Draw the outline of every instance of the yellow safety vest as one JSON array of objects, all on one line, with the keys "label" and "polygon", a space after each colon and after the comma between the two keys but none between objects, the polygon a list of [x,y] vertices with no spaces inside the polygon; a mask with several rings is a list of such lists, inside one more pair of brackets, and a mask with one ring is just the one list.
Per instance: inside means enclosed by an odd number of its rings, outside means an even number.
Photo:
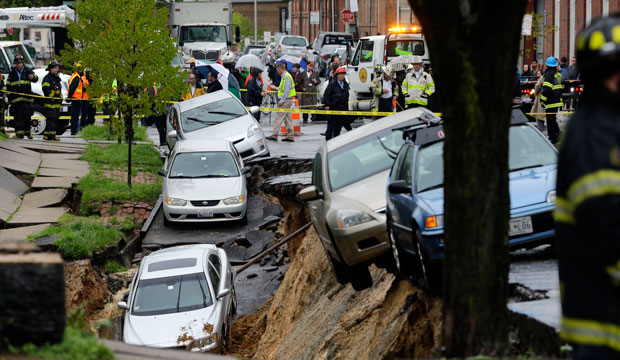
[{"label": "yellow safety vest", "polygon": [[80,81],[78,86],[71,97],[78,99],[82,99],[83,97],[83,86],[82,81],[80,75],[76,72],[72,74],[72,75],[69,82],[69,87],[76,76]]},{"label": "yellow safety vest", "polygon": [[290,90],[287,98],[291,98],[296,96],[295,83],[293,78],[290,73],[286,72],[285,73],[284,75],[283,75],[279,85],[278,96],[278,98],[282,98],[284,94],[285,88],[285,80],[289,78],[290,84]]}]

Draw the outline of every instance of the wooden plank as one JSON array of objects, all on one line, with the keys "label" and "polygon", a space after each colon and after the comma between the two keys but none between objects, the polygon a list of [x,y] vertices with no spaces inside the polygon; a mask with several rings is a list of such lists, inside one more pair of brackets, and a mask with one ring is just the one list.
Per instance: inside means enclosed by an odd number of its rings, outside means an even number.
[{"label": "wooden plank", "polygon": [[88,161],[74,160],[67,160],[47,159],[43,159],[41,163],[41,167],[47,168],[64,169],[89,169]]},{"label": "wooden plank", "polygon": [[17,196],[21,195],[30,189],[29,187],[20,180],[6,169],[0,166],[0,188],[4,190]]},{"label": "wooden plank", "polygon": [[57,223],[59,218],[70,209],[62,207],[42,208],[27,208],[22,206],[12,217],[8,224],[32,224],[53,223]]},{"label": "wooden plank", "polygon": [[0,149],[0,158],[6,160],[18,162],[24,164],[38,167],[41,162],[40,156],[30,156],[11,151],[4,149]]},{"label": "wooden plank", "polygon": [[3,142],[0,142],[0,148],[1,148],[15,152],[30,156],[36,157],[40,157],[41,155],[40,153],[30,150],[13,143],[5,141],[1,141]]},{"label": "wooden plank", "polygon": [[69,176],[67,177],[51,177],[37,176],[30,187],[35,188],[70,188],[73,184],[78,182],[78,178]]},{"label": "wooden plank", "polygon": [[5,242],[11,242],[27,240],[28,236],[33,235],[39,233],[44,230],[52,224],[48,223],[35,225],[0,230],[0,243]]},{"label": "wooden plank", "polygon": [[33,175],[37,172],[38,166],[34,166],[20,163],[15,161],[8,160],[1,158],[0,159],[0,167],[3,167],[7,169],[14,170],[21,173],[29,174]]},{"label": "wooden plank", "polygon": [[23,197],[22,206],[26,207],[35,208],[44,207],[52,205],[59,204],[66,196],[69,190],[65,189],[47,189],[28,193]]},{"label": "wooden plank", "polygon": [[46,168],[39,168],[39,176],[61,176],[59,177],[66,176],[74,176],[80,178],[84,177],[89,174],[90,170],[88,169],[68,169]]},{"label": "wooden plank", "polygon": [[41,156],[42,159],[49,159],[68,160],[76,160],[80,159],[83,155],[80,153],[42,153]]},{"label": "wooden plank", "polygon": [[156,359],[160,360],[164,359],[169,360],[212,360],[235,359],[235,357],[217,355],[200,353],[193,353],[186,351],[180,350],[151,348],[131,345],[116,341],[106,340],[101,340],[105,346],[112,350],[120,360],[137,360]]}]

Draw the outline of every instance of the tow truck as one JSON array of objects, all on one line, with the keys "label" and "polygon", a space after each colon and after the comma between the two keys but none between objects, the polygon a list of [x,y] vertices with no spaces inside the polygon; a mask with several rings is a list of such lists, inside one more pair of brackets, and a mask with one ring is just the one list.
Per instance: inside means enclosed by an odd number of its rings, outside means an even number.
[{"label": "tow truck", "polygon": [[[9,8],[0,9],[0,31],[8,28],[55,27],[64,27],[68,24],[68,20],[75,20],[75,11],[67,6],[62,6],[30,8],[25,7]],[[2,72],[3,81],[5,82],[11,69],[15,55],[22,55],[24,58],[25,66],[33,69],[38,77],[38,81],[32,84],[32,89],[35,94],[42,96],[42,79],[47,73],[47,69],[37,69],[23,42],[9,41],[0,41],[0,68]],[[35,111],[33,116],[31,133],[37,135],[42,134],[45,128],[46,122],[42,115]],[[63,98],[67,96],[68,88],[69,75],[59,73],[61,80]],[[62,101],[60,116],[69,116],[69,102]],[[61,126],[58,127],[57,134],[60,135],[64,133],[69,122],[68,120],[61,120]],[[9,120],[8,125],[13,127],[12,120]],[[5,112],[8,117],[9,112],[8,107]]]},{"label": "tow truck", "polygon": [[[420,27],[416,26],[410,27],[401,27],[391,28],[386,35],[367,36],[360,38],[355,49],[354,54],[347,66],[347,71],[351,92],[350,99],[364,100],[373,98],[369,87],[374,79],[374,70],[376,65],[386,65],[394,58],[401,55],[417,55],[421,57],[426,67],[430,64],[430,60],[428,48],[424,36]],[[368,110],[369,106],[369,102],[360,102],[352,104],[352,110]]]}]

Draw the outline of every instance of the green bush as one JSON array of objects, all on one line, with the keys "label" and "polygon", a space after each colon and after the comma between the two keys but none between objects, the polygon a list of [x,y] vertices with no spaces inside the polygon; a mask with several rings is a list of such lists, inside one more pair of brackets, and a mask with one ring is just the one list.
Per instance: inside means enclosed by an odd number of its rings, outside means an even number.
[{"label": "green bush", "polygon": [[105,226],[93,218],[84,218],[68,216],[61,219],[62,221],[57,225],[52,226],[35,235],[31,236],[27,239],[32,240],[47,236],[61,236],[54,241],[54,245],[58,248],[58,252],[65,258],[74,259],[91,258],[94,253],[107,247],[123,237],[123,235],[119,229]]},{"label": "green bush", "polygon": [[98,173],[91,170],[90,174],[80,180],[78,184],[78,188],[82,193],[82,200],[80,212],[83,215],[88,215],[98,210],[103,201],[112,201],[118,203],[129,201],[136,201],[155,202],[161,192],[161,180],[154,184],[132,184],[131,190],[125,182],[120,182],[105,177]]},{"label": "green bush", "polygon": [[0,141],[3,141],[9,137],[9,136],[3,133],[0,133]]},{"label": "green bush", "polygon": [[109,261],[105,264],[104,269],[104,271],[109,274],[114,273],[121,272],[125,272],[129,269],[128,268],[123,266],[119,263],[116,261]]},{"label": "green bush", "polygon": [[[93,140],[114,141],[118,140],[117,136],[114,132],[110,133],[110,128],[108,124],[102,125],[89,125],[81,129],[77,136],[79,136],[86,140]],[[139,125],[134,125],[134,141],[142,141],[151,142],[146,133],[146,128]],[[123,129],[122,136],[122,140],[124,141],[126,137]]]},{"label": "green bush", "polygon": [[48,344],[38,347],[32,344],[27,344],[20,348],[10,347],[10,352],[14,354],[21,354],[32,357],[37,357],[52,360],[73,360],[77,359],[84,360],[112,360],[116,358],[112,351],[99,342],[96,336],[83,330],[84,326],[84,313],[82,309],[68,318],[62,342],[53,345]]}]

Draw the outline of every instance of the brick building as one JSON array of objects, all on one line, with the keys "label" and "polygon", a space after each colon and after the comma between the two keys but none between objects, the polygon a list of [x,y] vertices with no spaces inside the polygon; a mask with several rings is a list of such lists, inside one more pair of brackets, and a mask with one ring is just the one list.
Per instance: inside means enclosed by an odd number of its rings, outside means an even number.
[{"label": "brick building", "polygon": [[[257,12],[258,26],[265,31],[269,31],[273,34],[280,31],[281,26],[286,26],[281,21],[280,13],[281,9],[287,9],[284,11],[288,12],[288,4],[283,2],[280,0],[257,0]],[[254,0],[232,0],[233,7],[233,11],[240,13],[249,19],[253,24],[254,20]],[[262,33],[257,35],[261,40],[263,36]]]}]

